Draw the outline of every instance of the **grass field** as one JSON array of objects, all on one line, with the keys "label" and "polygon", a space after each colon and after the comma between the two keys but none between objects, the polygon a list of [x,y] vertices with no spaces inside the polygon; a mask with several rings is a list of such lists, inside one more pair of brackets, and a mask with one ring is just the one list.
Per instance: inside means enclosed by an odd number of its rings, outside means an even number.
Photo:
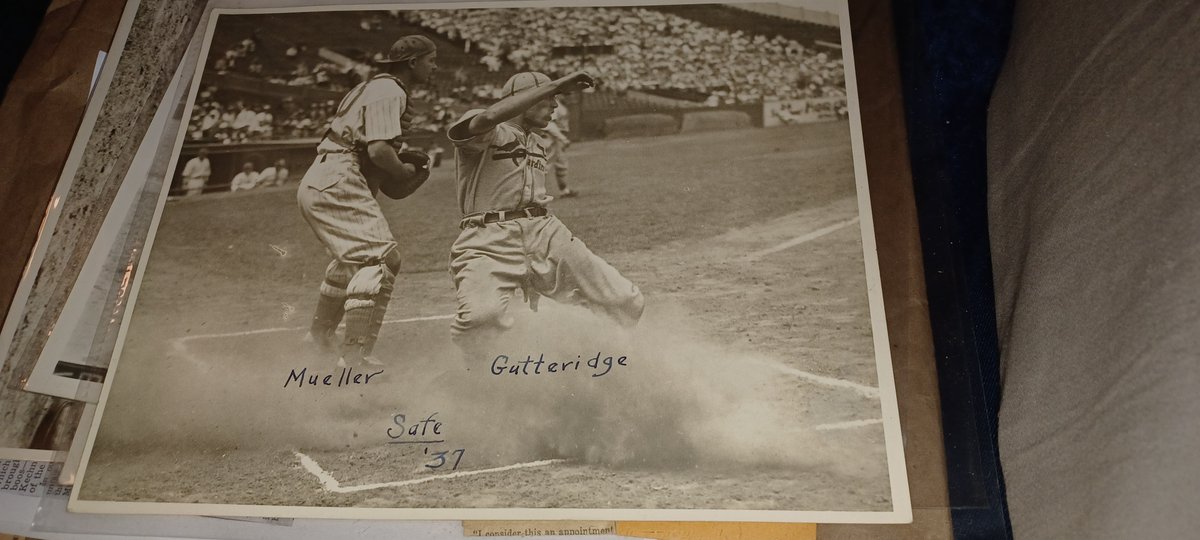
[{"label": "grass field", "polygon": [[[376,353],[389,364],[373,384],[351,388],[282,388],[291,369],[337,371],[301,343],[327,257],[296,210],[294,187],[168,202],[136,300],[134,315],[79,497],[94,500],[382,507],[675,508],[887,511],[891,503],[847,124],[831,123],[577,144],[570,149],[573,183],[584,195],[551,203],[552,211],[594,250],[640,286],[647,298],[647,314],[634,335],[617,336],[584,311],[545,302],[536,315],[517,302],[512,356],[626,355],[631,365],[603,377],[497,378],[485,366],[465,366],[449,340],[449,319],[456,306],[446,262],[458,229],[452,162],[436,170],[424,188],[408,200],[383,203],[406,261]],[[395,414],[423,418],[436,412],[444,430],[438,444],[389,444]],[[456,451],[457,468],[430,468],[431,453]]]}]

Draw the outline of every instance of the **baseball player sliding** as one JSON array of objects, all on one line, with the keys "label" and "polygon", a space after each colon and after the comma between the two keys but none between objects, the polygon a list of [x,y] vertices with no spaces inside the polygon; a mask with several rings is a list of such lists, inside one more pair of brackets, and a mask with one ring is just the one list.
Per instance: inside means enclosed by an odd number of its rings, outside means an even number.
[{"label": "baseball player sliding", "polygon": [[[392,46],[388,55],[375,58],[383,72],[354,87],[342,100],[317,150],[317,158],[302,179],[297,196],[302,215],[333,258],[326,270],[308,337],[324,351],[341,353],[337,365],[380,364],[370,356],[384,318],[401,261],[393,235],[375,197],[378,190],[397,199],[409,195],[428,178],[428,162],[397,154],[395,147],[409,126],[408,85],[428,82],[437,70],[435,44],[425,36],[404,36]],[[346,331],[339,348],[335,332],[344,317]]]},{"label": "baseball player sliding", "polygon": [[505,97],[485,110],[470,110],[447,131],[456,148],[457,194],[462,215],[461,232],[451,250],[451,267],[457,295],[458,307],[451,334],[470,361],[487,360],[489,342],[514,323],[506,308],[519,288],[533,307],[539,294],[561,302],[586,306],[630,327],[640,319],[644,305],[643,296],[637,287],[589,249],[546,209],[545,173],[549,143],[541,133],[548,125],[558,94],[584,89],[595,84],[591,76],[581,71],[553,81],[542,73],[525,72],[512,76],[503,87]]}]

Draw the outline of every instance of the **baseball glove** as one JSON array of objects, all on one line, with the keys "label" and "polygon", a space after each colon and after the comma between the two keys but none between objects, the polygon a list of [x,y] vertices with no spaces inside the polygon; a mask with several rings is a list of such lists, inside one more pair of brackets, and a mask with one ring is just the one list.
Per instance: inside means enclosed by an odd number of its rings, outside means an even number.
[{"label": "baseball glove", "polygon": [[393,199],[403,199],[412,193],[424,183],[429,178],[431,158],[424,152],[407,150],[396,153],[401,162],[413,165],[416,169],[416,177],[406,182],[401,182],[385,174],[381,181],[379,188],[381,192]]}]

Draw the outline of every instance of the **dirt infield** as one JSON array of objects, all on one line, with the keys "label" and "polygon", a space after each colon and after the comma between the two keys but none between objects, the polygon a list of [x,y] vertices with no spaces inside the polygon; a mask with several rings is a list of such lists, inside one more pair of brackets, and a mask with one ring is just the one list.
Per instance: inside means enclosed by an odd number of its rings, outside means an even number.
[{"label": "dirt infield", "polygon": [[[572,174],[583,196],[554,202],[550,207],[581,239],[643,289],[649,305],[643,323],[632,336],[608,331],[586,311],[545,301],[537,314],[514,301],[518,322],[512,357],[626,356],[628,365],[594,378],[588,370],[552,378],[495,376],[486,364],[465,367],[449,341],[448,326],[456,302],[445,262],[457,219],[451,166],[437,169],[425,188],[409,200],[384,204],[406,260],[377,352],[388,364],[371,384],[333,388],[284,387],[291,373],[303,369],[340,378],[329,359],[317,356],[300,342],[326,259],[295,207],[294,188],[168,202],[143,283],[80,498],[104,500],[381,507],[690,508],[887,511],[891,505],[847,124],[828,124],[577,144],[571,148]],[[407,427],[433,413],[443,426],[435,444],[396,444],[397,413]],[[504,469],[541,460],[562,461]],[[433,469],[439,451],[448,461]]]}]

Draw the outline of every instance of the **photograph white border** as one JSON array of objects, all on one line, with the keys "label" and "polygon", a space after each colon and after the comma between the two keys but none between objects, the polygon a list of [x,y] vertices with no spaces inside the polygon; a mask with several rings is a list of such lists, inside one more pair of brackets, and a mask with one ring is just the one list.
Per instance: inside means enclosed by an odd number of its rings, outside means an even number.
[{"label": "photograph white border", "polygon": [[[311,507],[142,502],[123,502],[80,500],[78,488],[72,492],[69,509],[80,512],[138,514],[223,515],[231,516],[359,519],[470,520],[563,520],[737,521],[831,523],[898,524],[912,522],[912,512],[880,278],[867,176],[848,7],[845,0],[830,9],[839,15],[856,186],[860,215],[868,298],[870,309],[893,510],[881,512],[675,509],[578,509],[492,508],[486,509]],[[333,11],[363,11],[401,8],[405,10],[438,9],[575,6],[580,7],[686,4],[741,3],[679,0],[657,1],[610,0],[595,2],[478,2],[374,4],[307,6],[237,9],[211,8],[204,31],[204,40],[189,91],[188,100],[168,170],[175,171],[194,103],[218,17],[222,14],[260,14]],[[107,380],[101,394],[96,421],[92,424],[77,479],[83,482],[115,374],[142,279],[168,194],[163,190],[137,272]],[[119,36],[126,37],[132,21],[123,19]],[[831,5],[825,0],[806,4]]]}]

